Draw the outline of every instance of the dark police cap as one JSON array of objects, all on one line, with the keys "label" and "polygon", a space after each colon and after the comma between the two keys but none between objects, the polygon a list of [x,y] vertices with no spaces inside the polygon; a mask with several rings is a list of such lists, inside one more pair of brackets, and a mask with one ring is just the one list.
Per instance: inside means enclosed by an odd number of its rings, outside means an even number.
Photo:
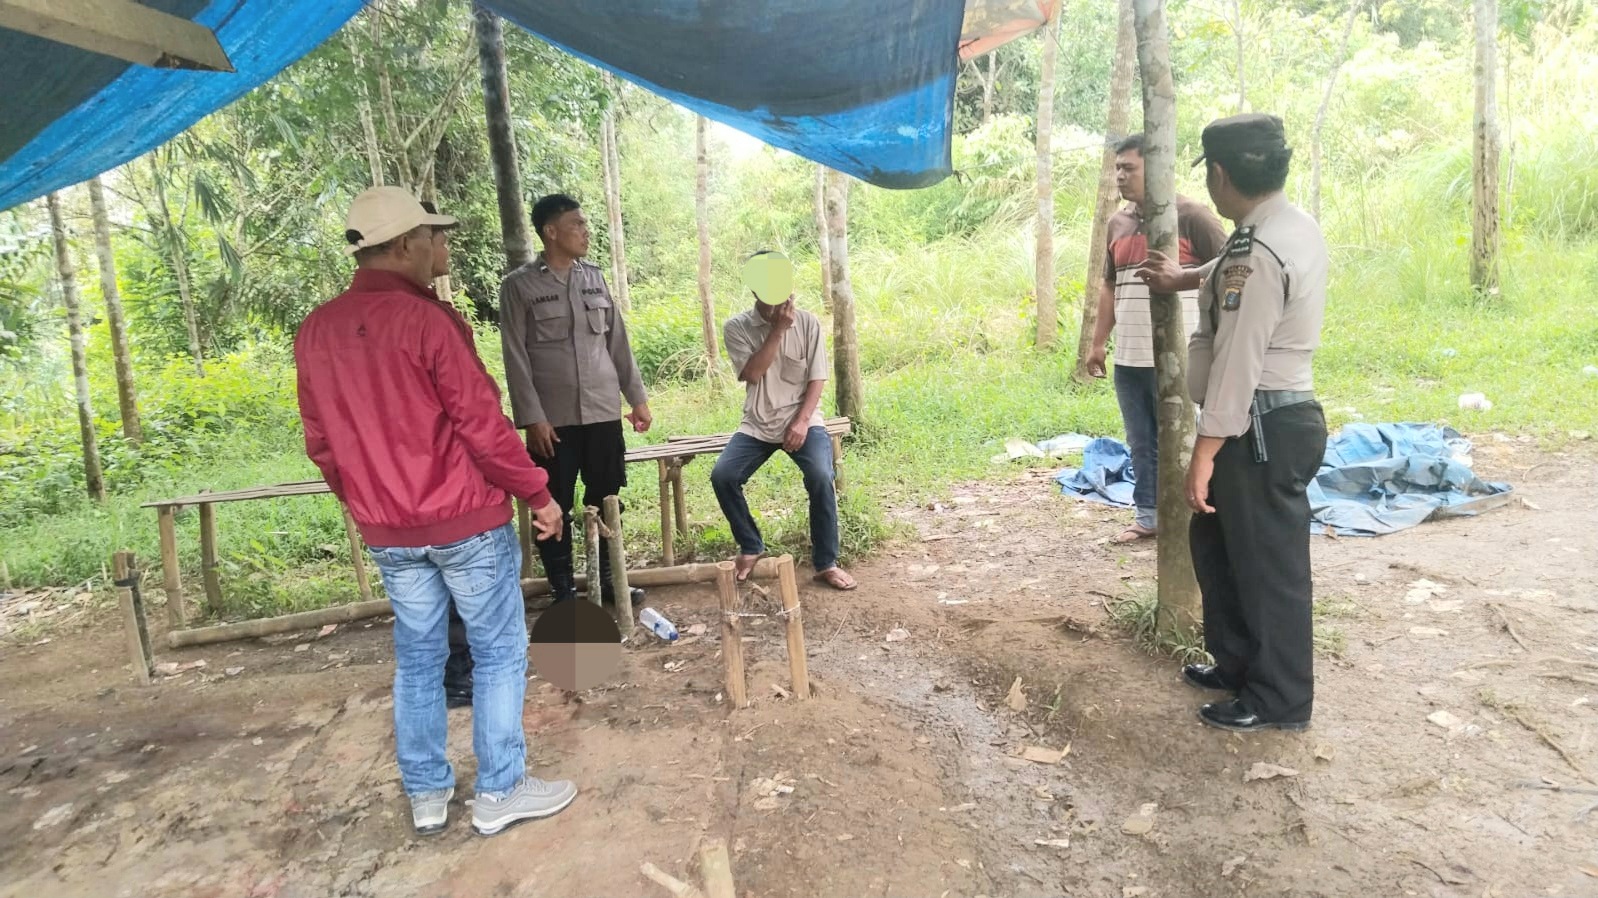
[{"label": "dark police cap", "polygon": [[1275,115],[1250,113],[1218,119],[1206,126],[1201,136],[1204,153],[1193,162],[1194,167],[1207,159],[1222,163],[1245,161],[1262,161],[1270,155],[1286,149],[1285,133],[1282,120]]}]

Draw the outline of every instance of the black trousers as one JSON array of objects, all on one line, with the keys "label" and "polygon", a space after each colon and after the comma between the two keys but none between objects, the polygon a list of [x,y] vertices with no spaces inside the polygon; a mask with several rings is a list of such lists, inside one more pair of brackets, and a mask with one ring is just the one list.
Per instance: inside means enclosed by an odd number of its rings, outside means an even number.
[{"label": "black trousers", "polygon": [[450,654],[446,661],[444,672],[444,685],[447,692],[470,692],[472,685],[473,663],[468,644],[464,622],[458,612],[453,597],[448,601],[448,639]]},{"label": "black trousers", "polygon": [[625,442],[621,419],[612,421],[556,428],[555,454],[553,458],[541,458],[532,454],[532,461],[549,474],[549,488],[556,502],[566,514],[562,541],[544,540],[536,543],[547,570],[549,559],[563,557],[569,559],[571,554],[571,529],[577,481],[580,477],[584,487],[583,504],[598,506],[605,496],[618,495],[626,483]]},{"label": "black trousers", "polygon": [[1327,436],[1324,414],[1318,402],[1307,402],[1274,410],[1262,418],[1268,461],[1255,461],[1252,432],[1227,440],[1216,457],[1209,495],[1215,514],[1194,514],[1189,531],[1195,572],[1202,592],[1206,646],[1221,673],[1240,687],[1239,696],[1252,712],[1272,722],[1308,721],[1313,709],[1312,587],[1309,542],[1310,510],[1305,489],[1323,461]]}]

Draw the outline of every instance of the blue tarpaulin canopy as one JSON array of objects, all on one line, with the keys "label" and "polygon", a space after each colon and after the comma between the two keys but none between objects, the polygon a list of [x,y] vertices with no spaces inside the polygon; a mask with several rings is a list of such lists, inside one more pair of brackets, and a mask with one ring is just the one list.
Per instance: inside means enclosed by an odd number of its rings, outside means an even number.
[{"label": "blue tarpaulin canopy", "polygon": [[[879,186],[908,188],[932,184],[949,174],[954,88],[958,62],[1039,25],[1058,7],[1056,0],[712,0],[488,0],[487,7],[554,44],[702,114],[781,147]],[[145,153],[273,76],[335,33],[363,4],[358,0],[141,0],[143,5],[211,27],[236,72],[205,72],[148,68],[16,31],[0,29],[0,187],[0,210],[87,179]]]}]

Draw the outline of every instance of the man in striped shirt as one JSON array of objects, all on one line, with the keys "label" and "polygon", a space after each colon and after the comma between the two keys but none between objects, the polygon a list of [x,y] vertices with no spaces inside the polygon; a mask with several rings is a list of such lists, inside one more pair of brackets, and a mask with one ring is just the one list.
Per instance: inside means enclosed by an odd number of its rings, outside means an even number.
[{"label": "man in striped shirt", "polygon": [[[1122,415],[1135,478],[1134,496],[1135,522],[1116,537],[1117,542],[1127,543],[1156,535],[1156,488],[1158,464],[1158,400],[1149,287],[1135,275],[1149,254],[1144,215],[1144,164],[1145,136],[1139,132],[1124,139],[1116,147],[1117,186],[1127,205],[1110,220],[1107,234],[1108,246],[1093,345],[1088,358],[1088,369],[1094,377],[1105,377],[1107,344],[1113,329],[1116,338],[1114,354],[1114,383]],[[1217,216],[1207,207],[1181,195],[1177,197],[1179,257],[1183,267],[1198,267],[1216,257],[1228,238]],[[1198,326],[1197,289],[1180,292],[1184,315],[1184,336],[1191,334]]]}]

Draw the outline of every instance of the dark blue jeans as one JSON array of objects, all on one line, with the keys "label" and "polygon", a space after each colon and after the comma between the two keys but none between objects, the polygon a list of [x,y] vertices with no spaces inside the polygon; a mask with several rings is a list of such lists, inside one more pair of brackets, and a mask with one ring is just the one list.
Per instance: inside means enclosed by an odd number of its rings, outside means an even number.
[{"label": "dark blue jeans", "polygon": [[1135,476],[1134,497],[1137,525],[1153,529],[1156,525],[1158,462],[1158,388],[1155,368],[1114,365],[1114,384],[1121,412]]},{"label": "dark blue jeans", "polygon": [[[711,480],[718,500],[741,552],[745,554],[762,554],[766,548],[744,496],[744,485],[773,454],[782,449],[780,444],[761,441],[742,433],[735,433],[720,456],[711,474]],[[788,453],[801,470],[809,499],[809,519],[814,569],[819,572],[837,566],[839,532],[831,441],[824,427],[812,427],[803,446],[796,452]]]}]

